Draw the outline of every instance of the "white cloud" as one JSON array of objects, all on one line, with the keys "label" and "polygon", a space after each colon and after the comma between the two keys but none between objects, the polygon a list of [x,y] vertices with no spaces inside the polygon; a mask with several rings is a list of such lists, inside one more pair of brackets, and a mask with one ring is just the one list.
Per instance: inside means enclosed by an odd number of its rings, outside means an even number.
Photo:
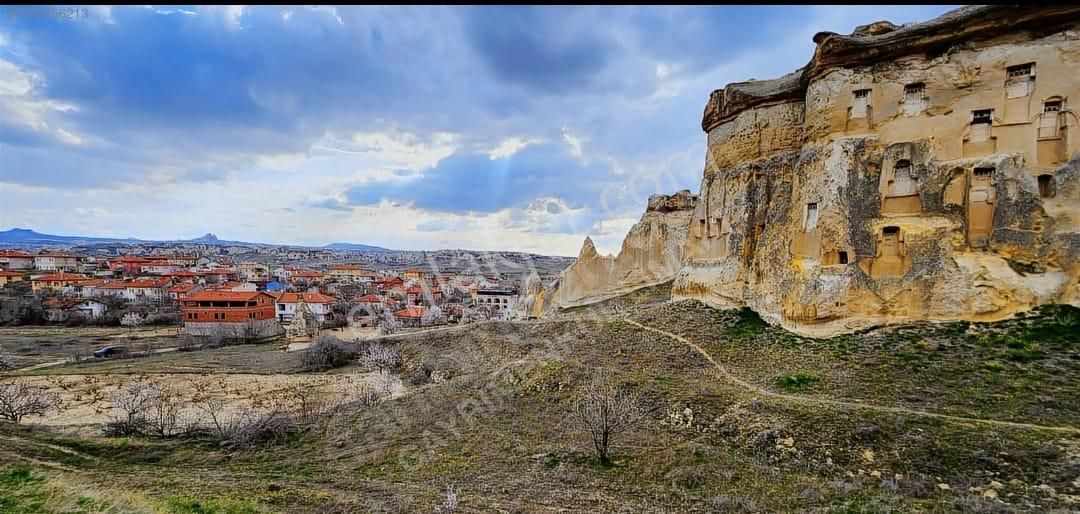
[{"label": "white cloud", "polygon": [[513,137],[505,140],[489,152],[489,159],[495,160],[511,156],[521,150],[530,145],[537,144],[542,144],[546,142],[544,139],[522,139],[518,137]]},{"label": "white cloud", "polygon": [[582,143],[584,142],[583,138],[576,136],[570,132],[568,128],[563,127],[562,132],[563,141],[570,147],[571,154],[580,158],[582,155]]},{"label": "white cloud", "polygon": [[287,23],[293,15],[293,11],[291,10],[286,10],[288,11],[283,11],[281,14],[282,20]]},{"label": "white cloud", "polygon": [[58,113],[78,111],[77,106],[41,97],[36,94],[46,85],[45,78],[41,74],[25,69],[14,63],[0,59],[0,112],[4,113],[2,120],[4,124],[25,127],[37,132],[49,133],[55,138],[63,143],[77,145],[82,144],[82,139],[71,132],[61,128],[52,129],[51,122],[58,122]]},{"label": "white cloud", "polygon": [[309,6],[308,9],[318,12],[322,12],[332,17],[337,21],[339,25],[344,25],[344,23],[336,8],[331,6]]}]

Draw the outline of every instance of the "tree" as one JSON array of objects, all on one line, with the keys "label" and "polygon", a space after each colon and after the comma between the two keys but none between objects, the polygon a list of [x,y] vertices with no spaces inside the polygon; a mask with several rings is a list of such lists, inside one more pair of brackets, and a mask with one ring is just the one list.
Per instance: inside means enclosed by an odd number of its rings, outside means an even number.
[{"label": "tree", "polygon": [[601,465],[611,466],[610,448],[614,439],[633,427],[643,419],[644,413],[634,395],[625,393],[614,386],[601,371],[597,371],[591,383],[584,389],[572,408],[572,417],[584,431],[590,435]]},{"label": "tree", "polygon": [[57,394],[48,391],[45,387],[35,386],[24,380],[19,380],[0,385],[0,418],[18,423],[24,417],[28,415],[42,415],[60,405],[60,400]]},{"label": "tree", "polygon": [[129,328],[129,331],[131,331],[136,327],[141,325],[145,322],[145,318],[137,312],[130,312],[123,315],[120,320],[121,325]]}]

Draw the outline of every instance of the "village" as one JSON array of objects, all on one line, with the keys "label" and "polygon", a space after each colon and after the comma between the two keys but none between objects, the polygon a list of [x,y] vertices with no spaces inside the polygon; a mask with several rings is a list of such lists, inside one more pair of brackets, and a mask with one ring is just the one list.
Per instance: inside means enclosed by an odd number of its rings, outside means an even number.
[{"label": "village", "polygon": [[519,303],[520,277],[505,273],[427,271],[418,267],[397,271],[345,263],[318,263],[306,267],[270,261],[238,260],[197,254],[155,254],[102,257],[41,250],[1,249],[0,254],[0,285],[6,308],[0,315],[0,324],[123,325],[175,325],[180,335],[217,340],[253,342],[284,338],[288,342],[308,342],[325,330],[344,332],[338,336],[379,335],[443,325],[534,317],[541,311]]}]

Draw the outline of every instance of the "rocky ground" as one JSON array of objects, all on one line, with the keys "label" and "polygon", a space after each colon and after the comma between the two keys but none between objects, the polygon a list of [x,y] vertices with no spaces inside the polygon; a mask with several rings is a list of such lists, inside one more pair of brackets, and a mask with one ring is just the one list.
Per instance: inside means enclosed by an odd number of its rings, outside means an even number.
[{"label": "rocky ground", "polygon": [[[17,512],[430,512],[453,486],[463,512],[1043,512],[1076,510],[1080,486],[1080,438],[1077,384],[1079,311],[1068,307],[1047,307],[1026,318],[990,324],[949,324],[896,327],[825,340],[804,339],[771,327],[747,311],[715,311],[694,301],[654,305],[634,311],[528,323],[490,323],[457,330],[400,337],[405,391],[374,406],[345,409],[323,417],[309,429],[269,446],[236,451],[198,438],[152,439],[66,433],[32,418],[20,425],[0,423],[0,505]],[[612,379],[637,394],[648,415],[644,423],[616,440],[613,466],[601,466],[590,451],[589,439],[567,413],[574,398],[597,365],[607,369]],[[300,381],[350,372],[346,369],[287,375]],[[423,364],[433,371],[430,382],[409,380]]]}]

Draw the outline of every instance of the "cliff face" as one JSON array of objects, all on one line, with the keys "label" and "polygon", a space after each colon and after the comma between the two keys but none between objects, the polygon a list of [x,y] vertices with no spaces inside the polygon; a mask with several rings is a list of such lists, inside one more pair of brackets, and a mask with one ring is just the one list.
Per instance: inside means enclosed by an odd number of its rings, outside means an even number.
[{"label": "cliff face", "polygon": [[[882,323],[917,320],[998,319],[1045,302],[1080,303],[1080,128],[1080,119],[1066,100],[1080,97],[1080,7],[966,7],[926,23],[901,28],[884,21],[860,27],[851,35],[817,34],[815,57],[806,67],[781,79],[733,84],[711,94],[701,123],[709,139],[700,197],[690,218],[673,291],[676,298],[696,298],[718,307],[749,306],[771,322],[808,335],[828,335]],[[560,284],[560,290],[632,289],[613,272],[610,283],[579,284],[571,274]],[[633,247],[658,248],[632,232]]]},{"label": "cliff face", "polygon": [[618,257],[600,256],[591,239],[587,238],[578,258],[560,277],[555,299],[558,306],[566,307],[600,301],[645,286],[669,280],[677,273],[682,266],[687,229],[698,198],[687,191],[681,191],[673,195],[651,195],[646,211],[638,223],[634,225],[625,239]]}]

